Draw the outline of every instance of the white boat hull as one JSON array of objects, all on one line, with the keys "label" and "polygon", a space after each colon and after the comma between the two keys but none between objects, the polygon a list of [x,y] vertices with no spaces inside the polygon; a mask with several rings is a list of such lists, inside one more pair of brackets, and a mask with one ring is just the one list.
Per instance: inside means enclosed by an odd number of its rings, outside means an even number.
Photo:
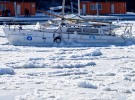
[{"label": "white boat hull", "polygon": [[[65,43],[79,43],[88,45],[97,44],[122,44],[128,42],[126,41],[130,41],[130,39],[126,38],[121,37],[123,36],[111,35],[107,34],[105,35],[90,34],[86,34],[70,33],[66,33],[64,32],[60,34],[59,32],[54,34],[54,33],[57,28],[51,29],[46,29],[45,31],[37,30],[18,29],[10,28],[6,27],[3,29],[9,42],[9,44],[14,45],[28,45],[28,46],[32,45],[37,46],[37,45],[41,46],[46,45],[52,45],[56,42],[58,42],[54,40],[58,37],[61,37],[61,39],[58,43],[62,42]],[[63,29],[64,31],[64,28]]]},{"label": "white boat hull", "polygon": [[50,43],[50,46],[53,42],[53,34],[47,33],[45,33],[46,35],[45,37],[43,32],[37,31],[22,30],[18,30],[10,29],[11,30],[4,28],[4,32],[9,34],[6,34],[6,36],[9,42],[9,44],[14,45],[49,45]]}]

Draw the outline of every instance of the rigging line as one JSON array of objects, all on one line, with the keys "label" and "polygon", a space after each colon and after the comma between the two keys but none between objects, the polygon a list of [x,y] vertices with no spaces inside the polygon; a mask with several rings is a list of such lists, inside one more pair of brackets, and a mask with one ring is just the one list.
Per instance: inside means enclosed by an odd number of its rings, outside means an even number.
[{"label": "rigging line", "polygon": [[63,18],[61,16],[50,13],[42,10],[36,10],[43,13],[49,15],[60,18]]}]

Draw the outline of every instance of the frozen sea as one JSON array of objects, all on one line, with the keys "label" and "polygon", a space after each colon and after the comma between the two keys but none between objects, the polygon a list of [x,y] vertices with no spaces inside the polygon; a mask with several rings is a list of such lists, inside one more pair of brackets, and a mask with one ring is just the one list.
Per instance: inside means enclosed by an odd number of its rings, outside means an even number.
[{"label": "frozen sea", "polygon": [[[95,47],[82,47],[84,46],[76,47],[73,46],[69,47],[64,46],[47,47],[17,46],[9,45],[7,40],[3,32],[2,27],[4,26],[0,26],[0,100],[135,100],[135,46],[134,44],[122,46],[115,46],[115,45]],[[135,34],[135,22],[133,21],[127,23],[133,23],[133,34]]]}]

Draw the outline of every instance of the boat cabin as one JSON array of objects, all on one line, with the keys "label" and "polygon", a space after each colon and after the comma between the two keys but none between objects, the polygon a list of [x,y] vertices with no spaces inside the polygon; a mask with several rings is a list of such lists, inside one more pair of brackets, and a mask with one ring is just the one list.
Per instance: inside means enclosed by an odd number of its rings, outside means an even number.
[{"label": "boat cabin", "polygon": [[87,26],[63,26],[62,29],[62,31],[66,33],[67,34],[72,34],[85,35],[100,35],[101,33],[101,32],[100,28],[96,27],[98,28],[95,27]]},{"label": "boat cabin", "polygon": [[83,35],[89,35],[92,34],[90,35],[95,34],[93,35],[99,34],[99,29],[97,28],[98,29],[87,27],[83,28],[69,28],[68,27],[67,32],[71,34],[77,33]]}]

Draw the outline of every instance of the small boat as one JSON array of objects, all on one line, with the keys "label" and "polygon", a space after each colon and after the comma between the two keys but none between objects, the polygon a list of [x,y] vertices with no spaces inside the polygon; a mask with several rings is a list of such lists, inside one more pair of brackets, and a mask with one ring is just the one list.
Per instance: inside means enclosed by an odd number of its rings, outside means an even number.
[{"label": "small boat", "polygon": [[38,24],[32,27],[26,27],[26,28],[22,26],[12,26],[14,27],[8,26],[4,27],[3,29],[9,42],[9,44],[14,45],[18,45],[37,46],[44,46],[49,45],[51,46],[55,44],[66,43],[64,44],[78,43],[90,45],[95,44],[124,44],[130,41],[134,43],[135,43],[135,41],[133,37],[131,35],[131,31],[129,30],[125,32],[121,35],[116,34],[114,30],[119,27],[115,27],[113,28],[111,27],[106,25],[102,25],[98,26],[94,24],[89,25],[81,24],[66,23],[58,24],[53,24],[49,22],[49,23],[42,24]]}]

